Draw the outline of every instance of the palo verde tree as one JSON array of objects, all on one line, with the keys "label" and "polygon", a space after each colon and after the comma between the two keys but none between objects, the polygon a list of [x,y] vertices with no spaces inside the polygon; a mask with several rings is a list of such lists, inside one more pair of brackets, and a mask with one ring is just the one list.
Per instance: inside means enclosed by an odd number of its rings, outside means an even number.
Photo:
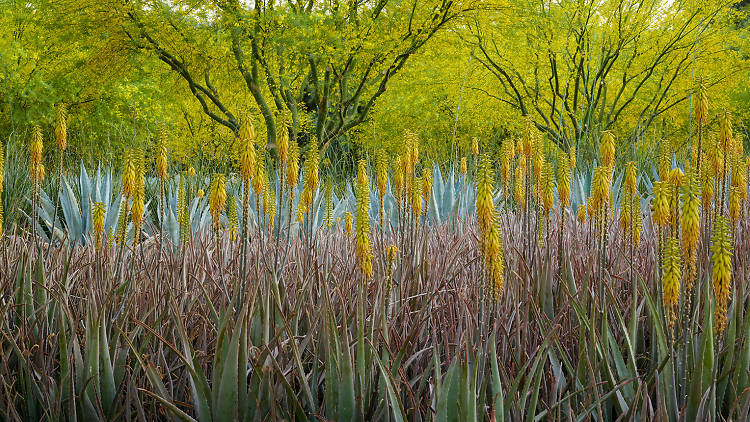
[{"label": "palo verde tree", "polygon": [[376,101],[385,91],[389,80],[403,68],[409,58],[470,6],[447,0],[396,2],[392,0],[339,2],[294,1],[282,3],[270,1],[241,2],[237,0],[193,1],[167,1],[152,0],[112,4],[112,12],[120,16],[122,28],[136,50],[153,54],[184,80],[205,114],[235,133],[247,122],[243,115],[250,108],[264,122],[259,132],[264,132],[269,145],[275,144],[280,117],[288,122],[292,139],[303,133],[311,135],[323,150],[350,129],[364,122]]},{"label": "palo verde tree", "polygon": [[539,0],[532,2],[511,0],[507,5],[489,13],[475,14],[468,22],[465,38],[473,48],[473,55],[496,80],[494,95],[522,115],[532,115],[537,127],[565,147],[609,129],[620,129],[630,135],[622,138],[633,140],[644,134],[654,123],[669,120],[673,127],[688,128],[686,108],[701,78],[707,86],[718,92],[728,92],[740,72],[747,72],[748,65],[741,52],[744,40],[737,28],[738,11],[725,0],[712,1],[616,0],[553,1]]}]

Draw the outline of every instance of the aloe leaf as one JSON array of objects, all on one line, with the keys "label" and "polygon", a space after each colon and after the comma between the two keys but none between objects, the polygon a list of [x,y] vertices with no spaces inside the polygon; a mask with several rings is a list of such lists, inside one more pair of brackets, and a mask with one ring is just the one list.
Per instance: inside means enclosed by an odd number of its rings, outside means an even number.
[{"label": "aloe leaf", "polygon": [[390,371],[385,368],[377,353],[373,353],[384,381],[385,382],[389,400],[389,404],[393,412],[393,416],[396,422],[404,422],[407,420],[403,405],[395,390],[393,380]]},{"label": "aloe leaf", "polygon": [[340,379],[338,391],[338,420],[347,421],[351,421],[355,420],[356,411],[355,394],[355,378],[352,361],[351,353],[347,344],[349,343],[347,335],[341,355],[343,359],[340,371]]},{"label": "aloe leaf", "polygon": [[105,324],[99,324],[99,339],[100,343],[99,348],[101,376],[101,398],[104,410],[108,415],[111,411],[117,394],[113,369],[110,354],[109,344]]},{"label": "aloe leaf", "polygon": [[154,398],[161,403],[175,415],[180,420],[187,422],[197,422],[197,421],[181,410],[169,400],[157,394],[147,390],[140,390]]},{"label": "aloe leaf", "polygon": [[496,421],[500,422],[504,422],[504,413],[502,383],[499,374],[495,335],[493,334],[490,339],[490,355],[491,363],[492,381],[493,401],[492,400],[493,409],[492,410]]},{"label": "aloe leaf", "polygon": [[144,371],[149,382],[156,392],[153,392],[145,390],[140,390],[155,398],[174,414],[183,420],[193,422],[195,420],[175,406],[168,396],[167,390],[159,376],[150,362],[146,362],[140,354],[138,350],[128,336],[118,328],[119,329],[123,338],[130,348],[139,364]]},{"label": "aloe leaf", "polygon": [[705,300],[704,298],[706,312],[704,312],[704,328],[702,344],[691,375],[692,381],[688,400],[687,417],[697,417],[704,397],[713,384],[714,352],[713,310],[710,292],[708,290],[710,284],[706,282]]},{"label": "aloe leaf", "polygon": [[[230,421],[237,418],[238,394],[238,359],[240,346],[239,340],[243,330],[238,326],[235,326],[231,340],[226,347],[226,354],[222,362],[223,366],[221,376],[221,378],[214,380],[219,382],[217,399],[215,408],[213,409],[215,414],[215,420],[220,421]],[[237,321],[242,321],[244,317],[241,314]]]}]

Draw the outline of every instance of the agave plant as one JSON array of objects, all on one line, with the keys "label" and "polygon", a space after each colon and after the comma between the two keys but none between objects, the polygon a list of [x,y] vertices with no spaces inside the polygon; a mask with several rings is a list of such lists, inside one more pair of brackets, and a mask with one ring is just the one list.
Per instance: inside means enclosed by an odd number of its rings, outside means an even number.
[{"label": "agave plant", "polygon": [[91,208],[92,204],[98,202],[104,203],[106,212],[104,233],[114,232],[117,228],[122,199],[121,195],[114,185],[113,173],[111,167],[103,171],[100,165],[97,169],[96,174],[91,178],[82,162],[78,177],[73,179],[74,185],[72,187],[67,177],[63,175],[60,181],[61,185],[60,189],[59,202],[57,209],[54,202],[46,192],[41,192],[38,210],[40,220],[35,222],[38,232],[47,241],[52,239],[86,244],[91,240],[91,231],[93,227]]},{"label": "agave plant", "polygon": [[[54,202],[46,192],[42,192],[39,209],[41,224],[37,227],[46,240],[50,240],[47,233],[54,233],[53,238],[59,241],[65,240],[85,244],[90,240],[92,227],[91,204],[95,202],[103,202],[107,211],[105,232],[116,232],[122,197],[115,185],[119,181],[114,177],[111,167],[104,170],[99,166],[93,178],[89,176],[85,167],[81,162],[79,174],[72,186],[64,175],[61,182],[60,202],[56,217]],[[427,221],[434,224],[441,224],[457,217],[470,216],[475,212],[476,190],[471,180],[462,175],[457,175],[454,166],[450,166],[445,176],[438,165],[432,165],[433,183],[426,208]],[[150,199],[146,206],[147,211],[143,228],[144,236],[155,236],[161,229],[175,245],[179,242],[180,234],[178,199],[179,178],[175,176],[166,184],[163,214],[157,199],[159,181],[154,177],[148,177],[146,184]],[[211,220],[207,199],[197,197],[189,198],[188,210],[191,234],[199,233],[210,227]],[[585,170],[577,172],[572,178],[571,205],[574,210],[579,204],[584,204],[591,193],[593,167],[588,165]],[[356,210],[356,201],[352,181],[347,180],[341,193],[331,192],[332,217],[334,221],[343,217],[344,212]],[[317,187],[309,222],[315,231],[323,226],[328,205],[323,188]],[[293,215],[299,203],[303,187],[297,186],[289,202],[288,191],[284,191],[280,209],[276,210],[286,225],[288,215]],[[398,202],[389,179],[383,201],[383,210],[386,220],[397,221],[399,212]],[[230,197],[235,197],[237,209],[242,209],[243,186],[236,177],[229,177]],[[252,190],[249,194],[248,222],[250,227],[258,225],[258,201]],[[624,173],[621,169],[614,179],[612,185],[612,205],[617,211]],[[639,182],[649,191],[653,181],[644,173],[639,176]],[[378,221],[380,211],[376,205],[370,208],[370,220]],[[277,174],[273,181],[277,196],[281,191],[281,180]],[[499,188],[493,194],[496,205],[502,203],[502,193]],[[370,203],[378,204],[376,189],[370,189]],[[293,230],[298,230],[298,224],[293,217],[290,224]],[[222,215],[222,222],[228,223],[227,215]]]},{"label": "agave plant", "polygon": [[[157,205],[153,207],[146,207],[151,211],[147,215],[147,221],[155,223],[145,225],[144,230],[146,236],[154,236],[161,230],[174,245],[179,243],[181,227],[178,220],[179,210],[179,200],[178,196],[179,178],[175,177],[166,184],[164,203],[164,212],[161,211],[160,201],[150,201]],[[189,202],[188,207],[188,218],[191,234],[198,233],[210,227],[211,217],[209,212],[207,199],[196,196],[192,198],[188,198]],[[158,195],[158,189],[154,188],[159,182],[157,178],[152,177],[147,179],[147,186],[150,186],[154,195]],[[163,225],[161,221],[162,215],[164,218]]]},{"label": "agave plant", "polygon": [[[438,165],[433,165],[433,187],[427,210],[428,219],[437,224],[444,223],[457,216],[468,216],[474,213],[476,201],[476,190],[471,181],[464,176],[460,176],[456,177],[455,167],[452,163],[447,174],[444,178]],[[500,195],[500,190],[495,191],[495,203],[499,203]]]}]

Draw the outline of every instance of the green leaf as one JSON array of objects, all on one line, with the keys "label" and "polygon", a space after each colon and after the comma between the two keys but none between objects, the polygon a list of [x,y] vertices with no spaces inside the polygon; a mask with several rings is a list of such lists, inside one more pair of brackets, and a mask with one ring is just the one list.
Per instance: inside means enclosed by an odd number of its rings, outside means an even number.
[{"label": "green leaf", "polygon": [[110,349],[105,324],[100,324],[99,327],[100,332],[99,337],[100,344],[99,347],[101,375],[101,398],[103,407],[106,414],[111,414],[116,397],[117,392],[117,388],[115,384],[114,373],[110,356]]},{"label": "green leaf", "polygon": [[394,388],[393,382],[390,371],[385,368],[382,362],[377,354],[373,353],[385,383],[388,394],[389,404],[393,412],[394,419],[398,422],[404,422],[407,420],[403,406]]},{"label": "green leaf", "polygon": [[490,339],[490,356],[491,362],[492,380],[493,402],[492,401],[493,409],[492,409],[497,422],[504,422],[503,394],[501,381],[498,368],[497,360],[496,341],[494,333]]}]

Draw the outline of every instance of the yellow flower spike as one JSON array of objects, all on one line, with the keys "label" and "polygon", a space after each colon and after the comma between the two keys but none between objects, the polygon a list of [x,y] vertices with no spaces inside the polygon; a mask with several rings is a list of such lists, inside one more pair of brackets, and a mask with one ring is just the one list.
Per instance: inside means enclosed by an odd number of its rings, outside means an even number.
[{"label": "yellow flower spike", "polygon": [[46,173],[44,164],[40,164],[34,169],[34,174],[33,179],[35,179],[37,183],[41,183],[44,180]]},{"label": "yellow flower spike", "polygon": [[177,199],[177,220],[179,228],[180,238],[180,243],[184,244],[188,242],[192,233],[191,234],[190,222],[190,218],[185,188],[185,174],[181,174],[179,180]]},{"label": "yellow flower spike", "polygon": [[670,183],[673,187],[678,188],[682,185],[682,180],[684,175],[681,169],[679,168],[674,168],[670,171],[669,175],[669,179]]},{"label": "yellow flower spike", "polygon": [[300,203],[297,208],[296,219],[299,224],[302,224],[304,219],[304,215],[306,211],[305,205]]},{"label": "yellow flower spike", "polygon": [[652,211],[653,221],[659,226],[663,228],[669,225],[670,215],[668,194],[665,182],[654,182],[654,198],[652,202]]},{"label": "yellow flower spike", "polygon": [[614,167],[615,153],[615,138],[614,134],[611,130],[607,130],[602,133],[602,138],[600,146],[600,151],[602,159],[602,166],[606,168],[611,172]]},{"label": "yellow flower spike", "polygon": [[544,157],[544,150],[540,147],[535,147],[533,154],[533,163],[534,177],[537,187],[543,182],[544,174],[547,164]]},{"label": "yellow flower spike", "polygon": [[462,176],[463,175],[467,174],[467,169],[468,171],[467,164],[467,159],[466,157],[462,157],[460,163],[460,168],[459,172]]},{"label": "yellow flower spike", "polygon": [[404,178],[403,180],[404,175],[403,171],[399,171],[402,167],[402,162],[404,161],[401,155],[398,155],[395,160],[394,165],[394,170],[393,174],[396,197],[399,201],[403,196],[403,184]]},{"label": "yellow flower spike", "polygon": [[[731,182],[732,186],[737,188],[738,192],[740,205],[746,203],[748,195],[747,190],[747,170],[743,164],[740,156],[737,156],[736,163],[733,165],[732,172]],[[741,210],[743,208],[740,206]]]},{"label": "yellow flower spike", "polygon": [[319,156],[317,147],[311,144],[308,148],[304,165],[305,169],[304,174],[303,194],[301,199],[303,202],[305,209],[309,210],[312,206],[314,197],[319,185]]},{"label": "yellow flower spike", "polygon": [[676,319],[677,307],[679,301],[680,287],[680,281],[681,253],[678,239],[675,237],[670,237],[664,246],[662,267],[663,301],[668,325],[671,327],[674,323]]},{"label": "yellow flower spike", "polygon": [[254,178],[257,170],[255,142],[253,140],[245,138],[240,138],[240,158],[239,162],[240,166],[240,177],[246,185],[249,184],[250,180]]},{"label": "yellow flower spike", "polygon": [[710,169],[713,174],[718,176],[722,174],[723,170],[724,162],[725,157],[719,146],[719,142],[712,133],[706,145],[707,149],[707,153],[710,165]]},{"label": "yellow flower spike", "polygon": [[483,241],[482,236],[488,232],[494,213],[493,192],[493,180],[494,176],[489,157],[485,152],[480,158],[476,179],[477,183],[477,195],[476,200],[477,218],[480,236],[480,243]]},{"label": "yellow flower spike", "polygon": [[298,184],[299,166],[299,149],[298,145],[296,141],[290,141],[289,149],[289,153],[288,164],[286,168],[287,183],[291,188],[295,188]]},{"label": "yellow flower spike", "polygon": [[357,259],[362,276],[367,279],[373,278],[372,253],[372,249],[369,236],[370,235],[369,220],[369,180],[366,171],[366,163],[363,159],[359,161],[358,170],[357,203],[356,228],[356,249]]},{"label": "yellow flower spike", "polygon": [[514,185],[514,196],[516,203],[518,203],[521,208],[525,208],[524,182],[524,169],[519,165],[516,170],[516,179]]},{"label": "yellow flower spike", "polygon": [[267,181],[265,166],[266,165],[265,158],[265,150],[261,149],[256,150],[255,168],[252,174],[251,183],[255,197],[256,203],[260,202]]},{"label": "yellow flower spike", "polygon": [[237,238],[239,225],[238,222],[238,215],[235,196],[233,195],[229,199],[227,205],[228,213],[227,211],[229,226],[230,240],[233,241]]},{"label": "yellow flower spike", "polygon": [[662,140],[660,146],[659,156],[660,174],[660,181],[667,181],[669,178],[669,173],[672,166],[672,161],[671,159],[672,155],[669,149],[669,144],[666,140]]},{"label": "yellow flower spike", "polygon": [[197,196],[202,199],[204,197],[205,193],[203,189],[198,189],[196,193]]},{"label": "yellow flower spike", "polygon": [[389,245],[389,246],[385,248],[385,252],[386,258],[388,261],[393,262],[396,258],[400,251],[396,245]]},{"label": "yellow flower spike", "polygon": [[366,186],[369,191],[369,179],[366,170],[366,163],[364,159],[362,159],[358,162],[357,183],[358,187],[362,186]]},{"label": "yellow flower spike", "polygon": [[212,216],[213,225],[217,231],[221,225],[220,217],[225,208],[227,197],[225,185],[225,175],[217,173],[213,176],[209,190],[209,209]]},{"label": "yellow flower spike", "polygon": [[561,154],[558,169],[558,197],[560,204],[561,210],[563,210],[568,206],[570,194],[571,172],[567,155]]},{"label": "yellow flower spike", "polygon": [[610,193],[609,169],[604,167],[597,167],[594,169],[593,182],[592,181],[593,187],[592,192],[593,201],[592,205],[595,211],[601,209],[604,205],[609,203]]},{"label": "yellow flower spike", "polygon": [[722,116],[720,125],[719,142],[719,147],[723,153],[724,157],[729,157],[733,151],[734,147],[733,131],[732,130],[731,114],[729,112],[725,111]]},{"label": "yellow flower spike", "polygon": [[190,166],[187,171],[188,176],[192,179],[196,174],[196,172],[193,166]]},{"label": "yellow flower spike", "polygon": [[257,142],[255,129],[251,121],[249,119],[248,122],[240,127],[238,134],[238,136],[242,144],[244,144],[247,142],[253,142],[253,143]]},{"label": "yellow flower spike", "polygon": [[423,205],[422,190],[422,186],[423,182],[421,178],[415,178],[414,185],[414,189],[416,193],[412,198],[412,202],[411,206],[414,213],[418,218],[422,213]]},{"label": "yellow flower spike", "polygon": [[348,235],[354,234],[353,233],[353,216],[351,212],[347,211],[344,215],[344,232]]},{"label": "yellow flower spike", "polygon": [[58,149],[62,152],[66,151],[67,145],[67,110],[65,104],[60,104],[57,109],[56,116],[55,134],[56,142]]},{"label": "yellow flower spike", "polygon": [[709,107],[707,94],[705,85],[701,83],[698,89],[696,102],[695,103],[695,114],[694,112],[696,123],[700,126],[705,127],[708,122],[708,107]]},{"label": "yellow flower spike", "polygon": [[123,161],[123,173],[122,194],[124,198],[131,198],[135,192],[136,180],[136,162],[135,153],[132,151],[127,151]]},{"label": "yellow flower spike", "polygon": [[95,202],[92,206],[92,213],[93,229],[95,240],[95,245],[99,245],[103,237],[106,214],[106,208],[104,202]]},{"label": "yellow flower spike", "polygon": [[493,214],[492,222],[489,228],[489,231],[486,236],[485,253],[485,264],[489,277],[491,294],[497,299],[501,297],[504,281],[504,255],[502,238],[496,216]]},{"label": "yellow flower spike", "polygon": [[268,217],[270,210],[270,205],[274,202],[271,198],[271,193],[268,178],[264,176],[263,181],[262,194],[261,198],[262,210],[264,216]]},{"label": "yellow flower spike", "polygon": [[731,222],[735,224],[739,221],[740,211],[740,195],[738,187],[730,187],[729,192],[729,214]]},{"label": "yellow flower spike", "polygon": [[430,201],[432,192],[432,167],[430,166],[423,170],[422,177],[422,198],[424,202],[425,207],[424,212],[427,213],[429,206]]},{"label": "yellow flower spike", "polygon": [[727,323],[727,312],[731,295],[732,257],[733,241],[728,221],[722,216],[717,216],[714,226],[714,230],[711,249],[712,253],[711,259],[712,265],[712,283],[715,301],[715,310],[714,325],[718,334],[721,334],[725,328]]},{"label": "yellow flower spike", "polygon": [[472,139],[472,152],[474,156],[478,156],[479,152],[478,138],[474,137]]},{"label": "yellow flower spike", "polygon": [[[408,150],[400,154],[400,158],[399,162],[401,171],[404,178],[404,182],[406,182],[406,178],[409,172],[410,166],[410,155]],[[407,147],[408,149],[408,144]]]},{"label": "yellow flower spike", "polygon": [[43,150],[43,137],[41,129],[38,125],[35,125],[33,129],[31,142],[29,146],[30,158],[30,162],[35,166],[41,163]]},{"label": "yellow flower spike", "polygon": [[520,155],[518,159],[518,163],[517,168],[519,170],[523,173],[525,174],[527,170],[527,160],[525,156],[524,155]]},{"label": "yellow flower spike", "polygon": [[167,177],[167,136],[166,127],[162,126],[160,139],[158,144],[157,151],[156,164],[157,176],[162,182],[166,181]]},{"label": "yellow flower spike", "polygon": [[332,180],[330,176],[326,179],[325,188],[325,206],[323,220],[323,227],[327,229],[332,227],[334,223],[333,215],[334,211],[333,200],[333,189]]},{"label": "yellow flower spike", "polygon": [[132,204],[131,213],[131,221],[132,221],[135,233],[134,241],[138,244],[139,236],[139,231],[142,226],[144,210],[145,210],[145,158],[142,151],[138,151],[133,157],[133,166],[135,170],[135,180]]},{"label": "yellow flower spike", "polygon": [[35,125],[32,132],[32,138],[29,145],[30,161],[29,168],[32,181],[37,184],[42,180],[44,172],[41,164],[43,151],[43,137],[41,129],[38,125]]},{"label": "yellow flower spike", "polygon": [[625,188],[627,193],[632,196],[636,193],[637,185],[637,171],[636,164],[634,161],[630,161],[626,164],[625,183]]},{"label": "yellow flower spike", "polygon": [[479,235],[479,248],[484,257],[485,268],[488,276],[490,290],[494,297],[499,298],[501,294],[503,285],[504,261],[502,239],[498,223],[492,195],[494,188],[494,175],[488,153],[483,153],[480,158],[477,174],[477,197],[476,204]]},{"label": "yellow flower spike", "polygon": [[288,160],[289,152],[290,141],[289,136],[289,125],[285,118],[280,126],[278,135],[277,144],[279,159],[282,166],[284,166]]},{"label": "yellow flower spike", "polygon": [[579,223],[581,224],[585,224],[587,212],[586,205],[582,204],[578,204],[577,214],[577,218]]},{"label": "yellow flower spike", "polygon": [[700,187],[696,179],[694,174],[691,170],[685,177],[686,181],[682,191],[682,251],[686,261],[684,281],[686,290],[690,292],[696,275],[696,253],[700,231],[700,222],[699,215],[701,202],[699,197]]}]

